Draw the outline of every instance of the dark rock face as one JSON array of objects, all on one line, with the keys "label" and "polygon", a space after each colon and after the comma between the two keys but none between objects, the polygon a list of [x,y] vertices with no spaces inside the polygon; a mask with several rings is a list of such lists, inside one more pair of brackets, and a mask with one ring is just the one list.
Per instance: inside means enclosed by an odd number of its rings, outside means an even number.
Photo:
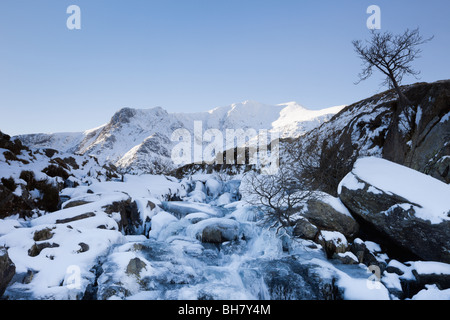
[{"label": "dark rock face", "polygon": [[19,139],[11,140],[11,138],[9,135],[5,134],[0,131],[0,148],[6,149],[10,151],[13,155],[18,155],[23,150],[29,150],[25,145],[24,147],[22,143]]},{"label": "dark rock face", "polygon": [[9,283],[12,279],[15,274],[15,268],[16,270],[14,263],[11,261],[5,248],[0,248],[0,297],[3,295]]},{"label": "dark rock face", "polygon": [[112,117],[111,122],[114,124],[120,124],[129,123],[131,118],[134,118],[136,111],[130,108],[124,108],[120,110]]},{"label": "dark rock face", "polygon": [[396,114],[397,121],[393,121],[390,126],[383,149],[383,157],[388,160],[402,164],[411,168],[430,175],[446,183],[450,183],[450,175],[449,171],[450,159],[444,157],[450,155],[450,144],[448,143],[450,135],[450,119],[445,120],[445,116],[450,112],[450,81],[439,81],[431,84],[427,83],[423,83],[409,87],[404,92],[413,103],[409,110],[411,116],[414,120],[409,130],[402,130],[402,115],[399,111]]},{"label": "dark rock face", "polygon": [[[395,244],[408,250],[425,260],[441,261],[446,263],[450,263],[450,221],[444,221],[440,223],[433,224],[429,221],[421,219],[415,216],[414,205],[414,199],[405,199],[397,195],[379,190],[375,194],[369,191],[370,184],[362,180],[355,176],[359,183],[365,184],[362,189],[354,190],[349,189],[343,184],[340,196],[343,203],[355,214],[366,221]],[[411,204],[411,208],[405,209],[405,204]]]}]

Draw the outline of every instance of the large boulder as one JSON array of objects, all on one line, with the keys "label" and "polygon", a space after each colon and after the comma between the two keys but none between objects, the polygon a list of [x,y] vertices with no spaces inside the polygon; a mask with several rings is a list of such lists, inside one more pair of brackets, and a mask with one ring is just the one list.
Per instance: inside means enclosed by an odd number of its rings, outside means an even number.
[{"label": "large boulder", "polygon": [[450,186],[438,180],[419,172],[383,159],[371,157],[357,159],[352,171],[340,183],[338,191],[341,200],[350,210],[386,237],[392,242],[425,260],[432,260],[450,263]]},{"label": "large boulder", "polygon": [[322,230],[341,232],[346,237],[351,239],[355,237],[359,230],[359,226],[355,219],[351,215],[347,208],[342,203],[339,199],[325,193],[320,193],[318,197],[308,201],[306,209],[302,211],[302,216],[308,219],[313,224]]},{"label": "large boulder", "polygon": [[0,248],[0,297],[3,295],[9,283],[12,279],[15,273],[15,269],[16,269],[14,264],[9,257],[8,254],[7,250],[4,248]]}]

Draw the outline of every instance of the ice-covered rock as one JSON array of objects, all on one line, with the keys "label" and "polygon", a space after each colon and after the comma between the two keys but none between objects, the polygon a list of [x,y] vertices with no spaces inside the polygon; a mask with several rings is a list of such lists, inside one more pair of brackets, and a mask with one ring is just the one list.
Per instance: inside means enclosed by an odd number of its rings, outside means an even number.
[{"label": "ice-covered rock", "polygon": [[238,240],[240,238],[242,231],[240,225],[240,223],[235,220],[223,218],[213,218],[201,221],[194,225],[188,227],[187,234],[203,242],[208,243],[222,243],[228,241]]},{"label": "ice-covered rock", "polygon": [[219,209],[221,208],[214,207],[208,204],[185,201],[163,201],[161,204],[161,208],[166,211],[171,213],[178,218],[182,218],[191,213],[203,212],[208,214],[214,217],[220,217],[224,215],[224,210]]}]

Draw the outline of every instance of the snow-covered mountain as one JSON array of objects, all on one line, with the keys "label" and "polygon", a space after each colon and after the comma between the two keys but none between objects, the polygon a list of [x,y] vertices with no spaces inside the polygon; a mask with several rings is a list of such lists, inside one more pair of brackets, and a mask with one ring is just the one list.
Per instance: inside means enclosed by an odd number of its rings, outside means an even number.
[{"label": "snow-covered mountain", "polygon": [[189,113],[169,113],[161,107],[149,109],[138,109],[124,108],[117,112],[107,124],[84,132],[73,133],[38,134],[24,135],[17,137],[26,145],[39,148],[50,148],[62,151],[94,156],[101,162],[111,162],[121,168],[129,171],[159,173],[174,165],[171,160],[171,151],[176,142],[171,141],[172,133],[178,129],[187,129],[193,138],[195,129],[195,122],[200,121],[202,133],[209,129],[216,129],[225,134],[226,129],[253,129],[257,131],[263,129],[279,132],[281,137],[285,138],[289,137],[296,138],[317,127],[328,120],[345,107],[340,106],[319,110],[308,110],[295,102],[291,102],[277,105],[269,105],[251,101],[244,102],[216,108],[207,112]]}]

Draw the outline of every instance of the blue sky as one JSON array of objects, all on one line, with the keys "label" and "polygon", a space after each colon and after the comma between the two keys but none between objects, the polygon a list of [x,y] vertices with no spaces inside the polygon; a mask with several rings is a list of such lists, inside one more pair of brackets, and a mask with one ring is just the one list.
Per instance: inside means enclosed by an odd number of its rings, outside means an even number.
[{"label": "blue sky", "polygon": [[[368,81],[355,85],[361,64],[354,52],[350,41],[368,37],[366,8],[374,3],[382,9],[382,30],[399,33],[408,28],[420,27],[423,36],[436,36],[433,41],[423,46],[422,58],[416,61],[415,67],[422,72],[420,80],[429,82],[449,78],[450,62],[450,0],[415,1],[411,0],[380,1],[348,0],[312,1],[296,0],[141,0],[0,0],[0,130],[11,135],[40,132],[82,131],[106,123],[116,111],[123,107],[146,108],[160,106],[171,112],[203,111],[245,100],[254,100],[270,104],[296,101],[308,108],[315,109],[353,103],[385,89],[380,87],[381,77],[377,74]],[[67,7],[73,3],[81,8],[81,30],[67,30]],[[413,78],[405,78],[404,83],[418,82]]]}]

